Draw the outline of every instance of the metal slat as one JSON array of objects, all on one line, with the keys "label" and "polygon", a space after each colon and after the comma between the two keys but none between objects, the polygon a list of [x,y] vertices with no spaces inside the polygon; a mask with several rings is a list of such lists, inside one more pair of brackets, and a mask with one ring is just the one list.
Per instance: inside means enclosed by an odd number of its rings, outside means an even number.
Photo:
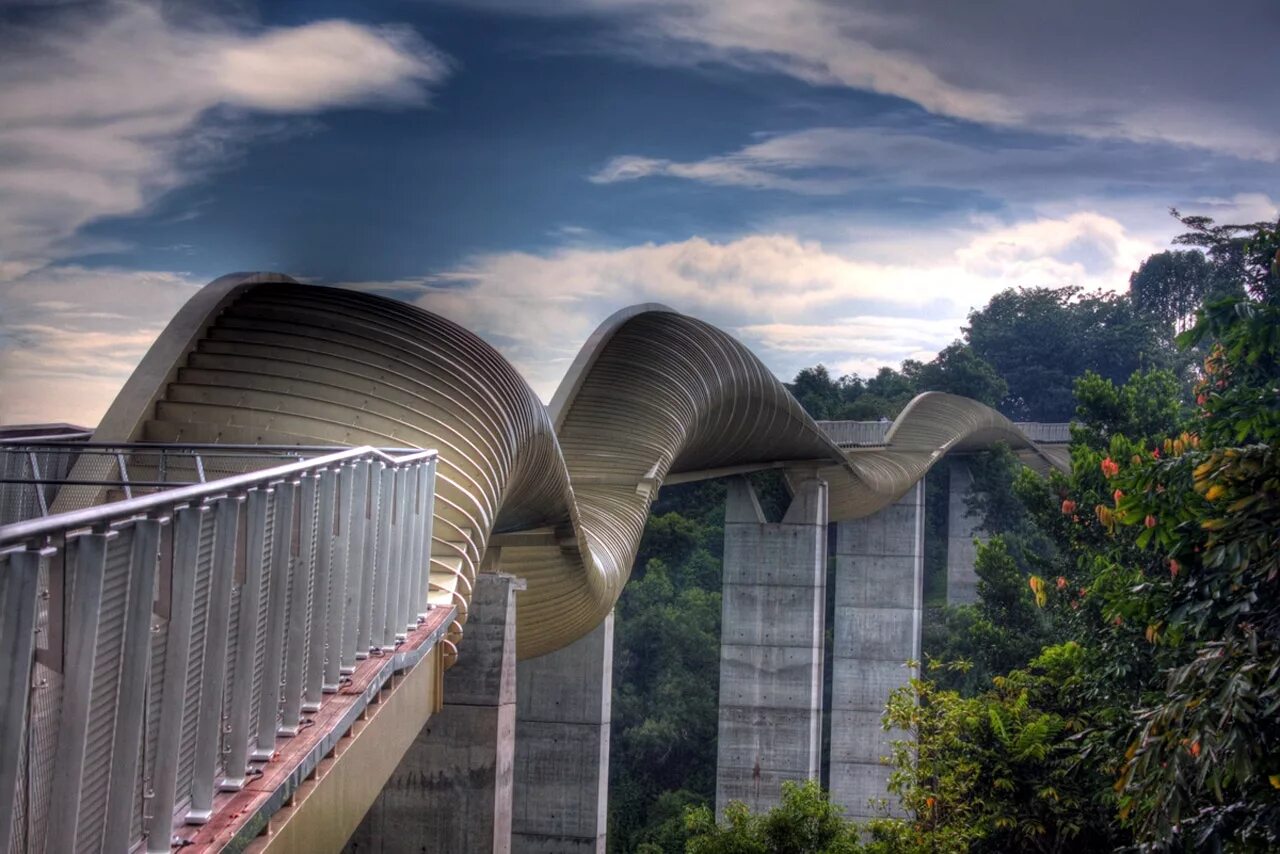
[{"label": "metal slat", "polygon": [[366,547],[366,539],[373,539],[369,534],[369,486],[373,464],[367,460],[355,465],[352,502],[350,514],[346,590],[346,611],[343,632],[343,644],[341,662],[342,673],[353,673],[356,660],[366,658],[368,653],[361,650],[359,632],[361,608],[363,598],[365,573],[368,566]]},{"label": "metal slat", "polygon": [[288,590],[292,560],[292,536],[297,489],[297,482],[286,482],[276,486],[276,507],[271,556],[265,644],[262,657],[261,694],[258,707],[256,746],[251,752],[250,759],[254,761],[267,761],[274,756],[280,705],[284,639],[288,610]]},{"label": "metal slat", "polygon": [[117,535],[109,533],[92,533],[79,536],[74,540],[76,553],[69,600],[68,636],[65,649],[63,696],[55,757],[51,802],[60,806],[57,820],[50,822],[44,845],[45,854],[60,854],[74,849],[80,805],[96,648],[108,544]]},{"label": "metal slat", "polygon": [[27,712],[31,687],[30,680],[34,657],[38,578],[42,554],[37,551],[11,552],[0,565],[0,651],[0,689],[5,699],[0,706],[0,841],[7,849],[14,830],[14,806],[21,768],[21,755],[27,732]]},{"label": "metal slat", "polygon": [[231,691],[230,719],[224,776],[218,787],[224,791],[238,791],[243,787],[248,766],[249,728],[251,706],[250,697],[253,687],[249,672],[256,658],[256,633],[262,580],[264,572],[264,545],[271,490],[249,490],[247,510],[246,575],[240,593],[234,672]]},{"label": "metal slat", "polygon": [[133,841],[130,836],[143,730],[143,712],[146,702],[146,682],[150,656],[151,614],[154,596],[161,522],[153,519],[133,521],[134,535],[130,564],[130,578],[120,676],[119,705],[112,748],[105,826],[103,834],[103,850],[110,852],[127,850]]},{"label": "metal slat", "polygon": [[362,595],[357,634],[356,659],[368,658],[368,652],[373,645],[373,610],[377,606],[376,587],[378,576],[378,555],[385,547],[385,540],[380,538],[384,473],[387,467],[381,463],[376,463],[370,469],[366,529],[360,579]]},{"label": "metal slat", "polygon": [[338,690],[342,671],[343,655],[345,648],[344,634],[350,609],[347,595],[348,585],[349,549],[352,527],[352,508],[356,465],[351,464],[341,466],[339,479],[336,523],[337,529],[334,544],[333,566],[331,570],[329,623],[326,633],[326,653],[323,691],[331,694]]},{"label": "metal slat", "polygon": [[186,818],[187,823],[203,824],[211,817],[215,777],[222,733],[221,716],[227,658],[226,653],[230,619],[231,592],[236,560],[236,550],[241,511],[245,504],[242,498],[223,498],[215,502],[214,556],[207,619],[208,631],[205,643],[201,697],[196,735],[189,808]]},{"label": "metal slat", "polygon": [[166,854],[170,852],[175,801],[189,652],[192,639],[192,618],[194,606],[194,590],[201,529],[207,510],[202,506],[179,509],[174,518],[175,532],[170,591],[170,612],[163,683],[161,687],[160,716],[152,783],[153,794],[151,823],[147,835],[147,851],[151,854]]},{"label": "metal slat", "polygon": [[300,724],[304,667],[306,656],[307,604],[310,597],[315,565],[316,543],[315,533],[317,484],[315,477],[305,476],[301,479],[299,491],[300,503],[297,512],[299,520],[299,538],[297,554],[291,563],[288,624],[285,651],[285,670],[281,719],[277,734],[288,736],[296,735]]},{"label": "metal slat", "polygon": [[422,509],[423,517],[421,536],[421,547],[417,589],[414,605],[418,610],[419,619],[425,618],[428,607],[428,599],[432,544],[433,540],[435,484],[436,478],[436,460],[432,459],[427,462],[427,481]]},{"label": "metal slat", "polygon": [[407,602],[411,583],[411,567],[410,551],[412,543],[411,532],[413,507],[416,503],[416,492],[417,472],[415,467],[409,466],[402,470],[400,487],[397,492],[397,512],[396,516],[397,530],[394,577],[397,583],[391,594],[388,612],[388,631],[397,641],[405,638],[406,624],[409,607]]},{"label": "metal slat", "polygon": [[308,712],[319,711],[325,684],[326,651],[337,649],[330,642],[329,622],[330,618],[331,580],[334,576],[334,519],[338,473],[332,470],[318,472],[318,515],[316,539],[316,563],[310,620],[309,642],[302,710]]},{"label": "metal slat", "polygon": [[403,478],[400,469],[383,469],[383,496],[379,502],[380,510],[378,522],[378,581],[374,594],[374,610],[370,635],[370,648],[382,648],[384,652],[393,652],[396,647],[396,626],[392,625],[390,594],[395,592],[398,581],[396,575],[397,542],[399,531],[396,527],[397,501]]}]

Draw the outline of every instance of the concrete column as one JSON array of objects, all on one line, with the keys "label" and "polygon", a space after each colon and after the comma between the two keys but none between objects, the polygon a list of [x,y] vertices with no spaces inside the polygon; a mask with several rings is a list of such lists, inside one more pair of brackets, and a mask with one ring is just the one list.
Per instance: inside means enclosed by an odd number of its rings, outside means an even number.
[{"label": "concrete column", "polygon": [[838,524],[837,529],[830,760],[830,790],[833,801],[845,807],[849,818],[862,818],[874,815],[868,800],[888,798],[886,785],[890,770],[880,759],[890,753],[889,741],[902,736],[882,730],[881,718],[890,691],[907,682],[910,674],[904,663],[919,659],[923,588],[923,482],[913,487],[901,500],[870,517]]},{"label": "concrete column", "polygon": [[482,573],[477,577],[457,664],[444,675],[444,708],[430,718],[347,846],[347,852],[413,852],[487,852],[507,854],[511,851],[513,772],[516,715],[515,592],[525,589],[525,581],[503,574]]},{"label": "concrete column", "polygon": [[613,614],[587,636],[557,652],[518,663],[516,746],[512,849],[515,854],[605,854],[613,635]]},{"label": "concrete column", "polygon": [[716,806],[718,815],[732,799],[744,802],[755,812],[777,805],[782,781],[817,779],[820,773],[827,522],[827,484],[819,480],[802,481],[781,524],[766,523],[755,494],[745,477],[730,481],[727,495],[723,570]]},{"label": "concrete column", "polygon": [[973,603],[977,601],[977,578],[974,567],[977,551],[974,539],[985,541],[987,537],[977,531],[981,521],[977,516],[969,515],[967,501],[972,491],[973,478],[968,463],[962,459],[953,459],[949,461],[950,479],[948,510],[947,573],[947,603],[952,605]]}]

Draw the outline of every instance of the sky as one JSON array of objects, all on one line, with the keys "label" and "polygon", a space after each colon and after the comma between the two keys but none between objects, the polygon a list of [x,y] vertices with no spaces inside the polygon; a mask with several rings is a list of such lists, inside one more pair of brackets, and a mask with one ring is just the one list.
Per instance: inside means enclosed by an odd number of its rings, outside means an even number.
[{"label": "sky", "polygon": [[231,271],[272,270],[314,283],[371,290],[436,311],[477,331],[509,357],[546,401],[594,326],[622,306],[652,300],[705,319],[741,338],[783,379],[812,364],[864,376],[908,358],[927,360],[960,335],[967,315],[1005,287],[1066,285],[1123,291],[1135,267],[1179,232],[1170,207],[1231,222],[1275,218],[1280,200],[1280,115],[1272,85],[1280,69],[1280,4],[1272,0],[1080,0],[1070,3],[926,0],[322,0],[148,3],[0,0],[0,423],[68,421],[92,426],[177,308],[206,282]]}]

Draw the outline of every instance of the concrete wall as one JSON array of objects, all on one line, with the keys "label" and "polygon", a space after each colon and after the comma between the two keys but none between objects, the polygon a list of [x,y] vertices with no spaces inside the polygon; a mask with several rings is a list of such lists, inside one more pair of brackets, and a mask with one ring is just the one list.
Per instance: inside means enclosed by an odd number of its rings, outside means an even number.
[{"label": "concrete wall", "polygon": [[515,781],[512,847],[514,854],[604,854],[606,835],[613,634],[613,614],[587,636],[557,652],[518,663]]},{"label": "concrete wall", "polygon": [[909,679],[907,660],[919,660],[923,583],[923,483],[918,483],[902,499],[871,517],[837,524],[830,760],[830,788],[833,801],[844,806],[851,819],[874,815],[868,800],[888,797],[886,787],[889,769],[880,759],[890,753],[889,741],[900,736],[882,731],[881,718],[889,693]]},{"label": "concrete wall", "polygon": [[782,523],[767,524],[748,481],[741,477],[729,483],[726,510],[717,765],[716,808],[720,814],[730,800],[740,800],[757,812],[779,803],[781,781],[817,779],[820,766],[827,523],[827,485],[819,480],[802,481]]},{"label": "concrete wall", "polygon": [[477,577],[465,639],[456,665],[444,674],[444,707],[429,719],[346,847],[348,852],[395,852],[405,854],[427,852],[489,852],[507,854],[511,851],[513,772],[516,715],[515,592],[525,587],[524,581],[508,575],[482,573]]},{"label": "concrete wall", "polygon": [[977,601],[977,578],[974,568],[976,553],[975,539],[985,541],[987,537],[977,531],[981,519],[968,513],[967,500],[971,494],[973,479],[967,461],[960,458],[949,460],[950,484],[948,506],[947,579],[947,604],[970,604]]}]

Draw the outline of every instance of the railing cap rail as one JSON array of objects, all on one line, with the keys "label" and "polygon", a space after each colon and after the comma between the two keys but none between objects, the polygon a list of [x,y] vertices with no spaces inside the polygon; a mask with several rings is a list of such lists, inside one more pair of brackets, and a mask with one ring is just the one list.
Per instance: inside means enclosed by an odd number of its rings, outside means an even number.
[{"label": "railing cap rail", "polygon": [[337,463],[367,458],[376,459],[397,466],[438,457],[436,450],[422,450],[402,456],[394,456],[371,446],[360,446],[333,453],[216,480],[58,514],[0,527],[0,549],[28,545],[59,532],[92,527],[161,510],[197,500],[282,480],[291,476],[327,467]]}]

